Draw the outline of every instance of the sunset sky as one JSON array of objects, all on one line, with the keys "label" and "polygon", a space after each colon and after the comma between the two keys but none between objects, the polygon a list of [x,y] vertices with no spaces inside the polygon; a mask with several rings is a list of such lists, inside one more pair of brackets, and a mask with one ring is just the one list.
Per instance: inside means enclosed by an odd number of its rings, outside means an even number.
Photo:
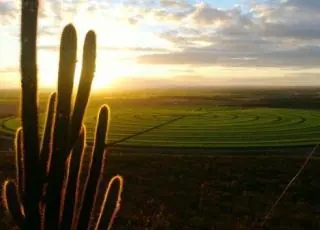
[{"label": "sunset sky", "polygon": [[[151,87],[155,86],[222,85],[320,85],[320,0],[210,0],[204,1],[190,0],[42,0],[39,13],[38,42],[38,61],[39,81],[41,87],[54,87],[56,83],[60,37],[63,27],[70,22],[74,23],[78,37],[78,63],[81,64],[82,46],[85,34],[91,28],[97,33],[98,57],[94,85],[95,89],[126,86],[140,86]],[[18,87],[20,83],[19,62],[20,45],[19,41],[20,25],[20,0],[0,0],[0,88]],[[77,68],[77,77],[81,68]]]}]

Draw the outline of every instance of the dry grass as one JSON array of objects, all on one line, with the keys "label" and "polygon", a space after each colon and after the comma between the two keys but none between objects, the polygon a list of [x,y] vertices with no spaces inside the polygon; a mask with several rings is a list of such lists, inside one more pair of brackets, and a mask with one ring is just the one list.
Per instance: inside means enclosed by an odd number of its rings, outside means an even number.
[{"label": "dry grass", "polygon": [[[190,156],[186,157],[168,156],[127,156],[111,156],[107,158],[106,166],[107,170],[104,176],[105,186],[110,177],[120,171],[125,179],[125,187],[123,195],[123,204],[113,229],[250,229],[256,220],[260,221],[266,211],[281,192],[303,161],[303,157],[255,157],[251,156],[227,157],[208,157]],[[320,189],[320,185],[317,175],[320,175],[319,158],[315,156],[305,170],[293,185],[275,211],[272,217],[266,224],[265,229],[287,229],[298,230],[303,229],[318,230],[320,226],[320,199],[318,193]],[[1,170],[0,175],[1,180],[14,175],[13,158],[8,156],[1,157],[0,166]],[[10,219],[1,212],[2,226],[10,226]],[[1,228],[5,230],[11,227]]]}]

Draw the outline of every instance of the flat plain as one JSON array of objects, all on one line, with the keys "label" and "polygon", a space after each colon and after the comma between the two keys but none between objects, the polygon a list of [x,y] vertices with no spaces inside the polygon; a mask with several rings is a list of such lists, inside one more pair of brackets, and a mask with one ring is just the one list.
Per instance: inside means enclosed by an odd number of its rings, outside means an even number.
[{"label": "flat plain", "polygon": [[[320,142],[320,95],[317,88],[254,89],[195,88],[187,89],[169,89],[101,92],[92,94],[85,118],[89,150],[94,130],[98,109],[103,104],[107,104],[111,109],[111,113],[107,143],[109,149],[103,182],[107,181],[111,175],[120,174],[124,176],[125,184],[122,207],[113,229],[257,229],[267,211],[299,168],[313,147]],[[307,167],[289,190],[265,225],[264,229],[320,229],[320,202],[318,194],[320,183],[317,177],[320,172],[318,150]],[[0,118],[1,182],[8,177],[14,177],[14,157],[12,152],[13,134],[20,123],[18,106],[19,102],[19,92],[6,90],[0,92]],[[48,92],[39,93],[40,125],[44,123]],[[2,224],[8,229],[12,227],[11,219],[1,212]]]}]

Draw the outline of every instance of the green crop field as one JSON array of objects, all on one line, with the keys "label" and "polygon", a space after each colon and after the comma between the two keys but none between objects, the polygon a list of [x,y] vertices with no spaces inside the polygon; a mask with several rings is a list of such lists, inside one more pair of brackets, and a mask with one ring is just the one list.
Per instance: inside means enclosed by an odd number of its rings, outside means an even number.
[{"label": "green crop field", "polygon": [[[122,141],[118,144],[125,145],[172,147],[243,147],[266,146],[289,146],[315,144],[320,141],[320,114],[314,111],[290,109],[207,109],[195,110],[191,108],[172,109],[158,108],[138,108],[131,110],[123,110],[112,113],[109,134],[108,143]],[[1,120],[2,130],[12,134],[20,125],[19,119],[14,117]],[[92,135],[96,121],[95,111],[98,111],[98,107],[88,113],[85,121],[87,129],[88,139],[92,141]],[[121,141],[122,139],[132,137],[127,140]],[[39,121],[43,124],[44,118]]]},{"label": "green crop field", "polygon": [[[208,98],[197,98],[197,94],[187,100],[183,100],[186,96],[155,99],[151,96],[140,93],[136,102],[131,102],[126,99],[113,99],[97,97],[93,97],[87,110],[85,119],[88,141],[92,142],[93,134],[96,122],[96,116],[100,105],[105,103],[111,107],[111,118],[107,143],[123,146],[200,148],[253,147],[286,147],[312,145],[320,142],[320,112],[312,108],[276,108],[260,106],[249,107],[239,106],[212,105],[208,103]],[[0,121],[1,132],[12,134],[20,125],[20,120],[15,116],[3,116]],[[40,123],[43,127],[45,119],[44,113],[40,114]],[[237,95],[224,95],[230,98],[240,98]],[[253,92],[241,96],[253,97]],[[45,108],[44,97],[42,95],[43,107]],[[203,91],[198,95],[206,95]],[[257,93],[256,98],[261,97]]]}]

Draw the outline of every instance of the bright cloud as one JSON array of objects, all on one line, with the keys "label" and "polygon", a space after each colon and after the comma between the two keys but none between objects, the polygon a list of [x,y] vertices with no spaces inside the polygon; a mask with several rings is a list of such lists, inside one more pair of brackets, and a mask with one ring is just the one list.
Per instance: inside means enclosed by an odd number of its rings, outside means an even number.
[{"label": "bright cloud", "polygon": [[[38,44],[40,55],[47,58],[45,62],[39,59],[40,75],[44,75],[46,70],[54,71],[57,65],[59,41],[63,26],[70,22],[74,23],[78,31],[79,44],[82,44],[86,32],[90,29],[96,30],[98,41],[98,52],[97,69],[101,78],[109,74],[111,78],[124,78],[147,77],[151,80],[157,77],[169,79],[188,79],[182,82],[194,84],[193,78],[199,78],[214,82],[217,78],[233,79],[233,75],[237,75],[238,81],[247,82],[248,78],[245,74],[251,72],[257,83],[269,82],[268,77],[272,80],[279,79],[274,83],[291,84],[313,83],[320,85],[320,26],[320,0],[313,0],[259,1],[234,0],[224,1],[160,0],[156,1],[128,0],[117,1],[93,0],[43,0],[40,7],[39,34]],[[19,82],[19,51],[20,7],[18,1],[8,0],[1,0],[0,5],[0,67],[1,81],[6,73],[6,68],[17,72],[16,82]],[[108,72],[107,66],[117,66],[113,70]],[[41,82],[55,82],[54,73],[51,80]],[[79,61],[81,57],[81,45],[79,45]],[[108,84],[112,81],[99,81]],[[117,68],[128,70],[120,72]]]}]

